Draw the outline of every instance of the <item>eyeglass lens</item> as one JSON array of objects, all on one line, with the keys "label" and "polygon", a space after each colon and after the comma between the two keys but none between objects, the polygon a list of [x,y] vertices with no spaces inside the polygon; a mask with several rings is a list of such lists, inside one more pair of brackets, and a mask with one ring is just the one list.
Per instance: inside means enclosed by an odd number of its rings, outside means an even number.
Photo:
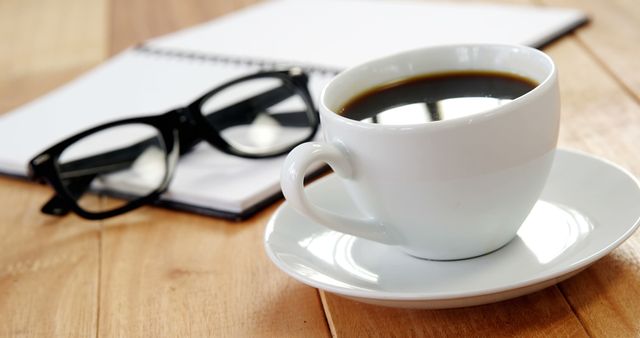
[{"label": "eyeglass lens", "polygon": [[240,82],[224,88],[202,103],[201,110],[212,128],[216,129],[224,140],[230,145],[244,153],[257,155],[282,151],[308,138],[314,131],[310,120],[309,107],[303,97],[294,89],[293,85],[278,77],[261,77]]},{"label": "eyeglass lens", "polygon": [[[160,133],[155,127],[146,124],[135,123],[114,126],[89,135],[77,141],[65,149],[61,154],[58,160],[57,167],[58,174],[65,189],[77,202],[82,209],[91,212],[96,212],[116,209],[128,203],[127,199],[136,196],[145,196],[162,187],[169,172],[169,164],[167,160],[167,150]],[[99,205],[94,194],[84,194],[88,190],[101,192],[112,196],[125,198],[110,201],[109,205]]]}]

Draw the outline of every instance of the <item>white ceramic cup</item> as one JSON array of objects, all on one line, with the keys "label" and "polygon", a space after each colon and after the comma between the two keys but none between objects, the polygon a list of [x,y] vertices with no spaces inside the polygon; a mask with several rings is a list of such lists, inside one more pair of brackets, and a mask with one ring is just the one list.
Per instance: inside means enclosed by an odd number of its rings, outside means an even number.
[{"label": "white ceramic cup", "polygon": [[[476,44],[431,47],[409,51],[374,60],[349,69],[336,76],[323,90],[320,101],[320,115],[324,141],[301,144],[289,154],[282,169],[281,182],[284,195],[291,206],[311,219],[331,229],[367,239],[398,246],[411,255],[434,260],[451,260],[475,257],[498,249],[513,239],[541,193],[552,164],[557,142],[560,112],[556,67],[547,55],[536,49],[515,45]],[[373,87],[418,75],[461,70],[497,71],[520,75],[540,83],[532,91],[494,109],[459,118],[413,125],[382,125],[348,119],[335,113],[349,100]],[[314,162],[326,162],[335,171],[360,210],[347,214],[321,208],[311,203],[304,193],[303,180],[306,171]]]}]

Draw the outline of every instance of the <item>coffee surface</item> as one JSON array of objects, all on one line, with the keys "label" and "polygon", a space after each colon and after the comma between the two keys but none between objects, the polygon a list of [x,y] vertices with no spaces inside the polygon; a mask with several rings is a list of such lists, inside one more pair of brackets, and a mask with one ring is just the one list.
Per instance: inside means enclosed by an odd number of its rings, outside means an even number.
[{"label": "coffee surface", "polygon": [[402,125],[415,124],[438,121],[466,116],[489,110],[513,100],[527,93],[538,85],[532,80],[507,73],[470,71],[455,72],[424,75],[410,78],[373,88],[353,98],[338,111],[339,114],[351,119],[373,123]]}]

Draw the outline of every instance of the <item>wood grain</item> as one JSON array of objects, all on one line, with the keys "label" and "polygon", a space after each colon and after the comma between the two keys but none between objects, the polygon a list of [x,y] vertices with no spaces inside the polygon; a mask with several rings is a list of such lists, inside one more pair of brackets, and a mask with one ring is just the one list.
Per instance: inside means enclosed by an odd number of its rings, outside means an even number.
[{"label": "wood grain", "polygon": [[[620,164],[636,175],[640,175],[640,158],[637,145],[640,144],[640,105],[623,87],[619,81],[608,76],[608,71],[586,53],[581,43],[571,39],[567,39],[550,47],[548,51],[557,63],[561,74],[562,120],[560,145],[579,149],[596,154]],[[640,332],[640,323],[637,319],[637,315],[640,311],[640,290],[635,286],[640,285],[640,234],[636,233],[619,248],[589,269],[573,278],[560,284],[561,290],[589,333],[594,336],[637,336]]]},{"label": "wood grain", "polygon": [[[73,216],[57,219],[41,215],[38,210],[51,193],[49,188],[7,178],[0,178],[0,285],[0,337],[57,336],[61,337],[96,336],[98,300],[97,296],[99,260],[98,250],[99,238],[99,226]],[[105,1],[63,0],[56,1],[6,0],[0,2],[0,92],[0,113],[24,103],[58,86],[105,59]]]},{"label": "wood grain", "polygon": [[0,4],[0,66],[2,72],[0,79],[0,112],[4,112],[47,92],[97,64],[106,58],[106,0],[2,0]]},{"label": "wood grain", "polygon": [[512,300],[491,304],[467,308],[440,310],[421,310],[388,308],[360,303],[323,292],[326,304],[330,311],[330,323],[333,335],[339,337],[351,337],[355,336],[374,337],[514,337],[522,336],[535,337],[587,337],[586,333],[560,293],[554,286],[539,292]]},{"label": "wood grain", "polygon": [[559,71],[562,107],[562,115],[559,146],[579,149],[611,160],[626,168],[636,175],[640,175],[640,159],[637,155],[637,146],[640,142],[640,112],[638,102],[624,90],[619,82],[609,76],[606,70],[595,60],[589,56],[579,42],[572,39],[566,39],[551,46],[545,50],[555,59]]},{"label": "wood grain", "polygon": [[220,0],[216,1],[202,0],[189,0],[183,1],[177,0],[138,1],[118,0],[110,0],[111,26],[109,37],[110,46],[109,50],[111,54],[115,53],[149,39],[183,28],[207,21],[222,15],[258,2],[258,0]]},{"label": "wood grain", "polygon": [[[205,217],[152,208],[145,208],[125,216],[107,221],[104,228],[102,247],[99,335],[108,336],[300,336],[321,337],[329,335],[317,290],[295,282],[276,269],[266,258],[262,245],[264,225],[273,208],[242,224]],[[112,1],[111,9],[110,53],[115,52],[146,39],[213,18],[225,12],[244,6],[243,2],[179,1],[165,0],[161,2],[138,2]]]},{"label": "wood grain", "polygon": [[[262,245],[263,228],[276,206],[269,208],[247,222],[237,223],[149,207],[103,222],[89,222],[72,215],[57,219],[37,212],[50,193],[48,188],[12,179],[0,177],[0,336],[58,336],[81,337],[104,336],[348,336],[639,336],[640,290],[640,235],[636,235],[592,267],[557,286],[513,300],[471,308],[438,311],[393,309],[362,304],[322,292],[324,308],[317,290],[298,283],[275,268],[265,256]],[[0,10],[0,112],[7,111],[58,86],[115,53],[144,40],[211,19],[256,2],[252,0],[237,1],[181,0],[2,0]],[[640,40],[640,4],[632,0],[534,0],[538,5],[563,5],[582,8],[592,16],[592,24],[546,48],[559,66],[563,113],[559,145],[578,149],[610,159],[640,176],[640,105],[640,74],[636,66],[640,51],[632,42]],[[532,3],[528,0],[501,0],[497,2]],[[111,201],[95,199],[96,206]]]},{"label": "wood grain", "polygon": [[622,89],[632,93],[636,100],[640,101],[640,72],[638,72],[638,60],[640,60],[640,49],[638,45],[640,41],[640,7],[636,0],[592,0],[588,1],[572,0],[540,0],[545,4],[550,5],[580,8],[591,17],[590,29],[579,30],[576,34],[578,41],[585,46],[588,52],[612,76],[608,76],[622,83]]},{"label": "wood grain", "polygon": [[49,188],[35,187],[29,183],[0,177],[0,205],[4,206],[0,216],[0,299],[0,336],[5,337],[57,336],[62,337],[92,337],[96,335],[97,310],[98,268],[99,259],[98,254],[99,232],[97,226],[74,216],[58,219],[38,215],[39,208],[50,194]]},{"label": "wood grain", "polygon": [[327,337],[329,332],[316,290],[294,281],[275,268],[267,259],[262,246],[264,224],[274,207],[257,217],[241,224],[149,207],[108,221],[103,231],[100,318],[100,336],[200,337],[215,336],[225,337],[284,336]]}]

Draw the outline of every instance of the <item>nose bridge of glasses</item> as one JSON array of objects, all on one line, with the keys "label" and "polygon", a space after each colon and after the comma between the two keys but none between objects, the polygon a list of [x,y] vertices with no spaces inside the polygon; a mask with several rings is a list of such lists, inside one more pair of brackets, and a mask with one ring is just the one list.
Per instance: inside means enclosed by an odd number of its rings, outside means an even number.
[{"label": "nose bridge of glasses", "polygon": [[308,89],[307,85],[308,85],[309,78],[307,74],[300,68],[294,67],[296,68],[289,69],[288,74],[292,80],[297,86],[306,90]]},{"label": "nose bridge of glasses", "polygon": [[[96,176],[96,174],[90,174],[88,175],[78,176],[71,179],[67,179],[66,189],[73,199],[77,199],[85,193],[87,192]],[[57,192],[49,201],[42,206],[41,211],[46,214],[60,216],[66,215],[70,210],[67,204]]]},{"label": "nose bridge of glasses", "polygon": [[203,139],[201,136],[203,131],[199,127],[192,113],[193,107],[190,106],[176,109],[171,112],[178,116],[175,127],[178,132],[178,138],[179,154],[183,154],[188,152]]}]

